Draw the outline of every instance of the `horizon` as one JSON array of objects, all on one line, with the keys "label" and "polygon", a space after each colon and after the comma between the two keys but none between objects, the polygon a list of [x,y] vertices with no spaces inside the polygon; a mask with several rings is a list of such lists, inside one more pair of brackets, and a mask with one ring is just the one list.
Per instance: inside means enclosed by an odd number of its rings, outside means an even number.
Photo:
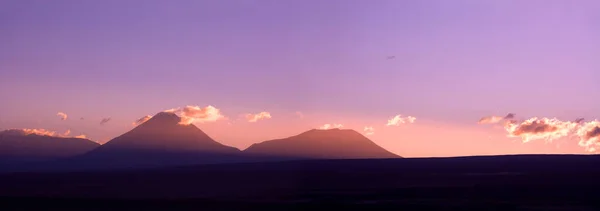
[{"label": "horizon", "polygon": [[596,154],[600,143],[600,99],[589,90],[599,90],[600,65],[595,57],[600,54],[600,2],[589,0],[574,1],[510,0],[484,1],[467,0],[447,1],[338,1],[180,1],[167,4],[161,1],[91,1],[58,0],[54,1],[0,1],[0,31],[8,32],[0,36],[0,66],[0,129],[37,129],[52,136],[85,137],[102,144],[132,129],[160,112],[173,112],[182,118],[182,124],[193,124],[220,143],[243,150],[254,143],[293,136],[309,130],[338,128],[355,130],[387,150],[403,157],[446,157],[484,155],[541,154]]}]

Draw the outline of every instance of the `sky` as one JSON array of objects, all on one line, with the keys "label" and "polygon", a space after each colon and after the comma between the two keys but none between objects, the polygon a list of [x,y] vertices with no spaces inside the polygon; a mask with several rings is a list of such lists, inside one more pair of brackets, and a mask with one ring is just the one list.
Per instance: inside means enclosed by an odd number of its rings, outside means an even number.
[{"label": "sky", "polygon": [[[591,153],[594,139],[581,134],[594,128],[600,115],[600,83],[600,2],[593,0],[404,0],[208,0],[204,1],[120,0],[90,1],[68,0],[3,0],[0,6],[0,128],[35,128],[61,132],[69,130],[71,135],[85,135],[92,140],[103,143],[133,128],[137,119],[169,109],[195,111],[192,122],[220,143],[243,149],[256,142],[290,136],[328,124],[362,132],[381,146],[404,157],[423,157],[535,153]],[[253,122],[245,115],[268,112],[269,116]],[[495,123],[483,124],[480,119],[497,115]],[[401,115],[398,124],[387,124],[396,115]],[[557,127],[544,127],[552,133],[544,134],[542,123]],[[516,114],[514,118],[502,118],[510,113]],[[582,140],[592,144],[579,145]],[[532,123],[525,120],[538,117]],[[534,128],[532,133],[521,131]]]}]

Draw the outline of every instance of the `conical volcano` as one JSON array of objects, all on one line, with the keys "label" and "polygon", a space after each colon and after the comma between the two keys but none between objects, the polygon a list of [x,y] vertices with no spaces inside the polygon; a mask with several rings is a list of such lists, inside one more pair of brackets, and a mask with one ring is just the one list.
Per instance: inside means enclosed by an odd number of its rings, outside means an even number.
[{"label": "conical volcano", "polygon": [[399,158],[401,157],[390,152],[379,146],[361,134],[353,130],[340,129],[320,130],[315,129],[287,138],[267,141],[255,144],[243,151],[248,154],[271,156],[299,158],[320,159],[342,159],[365,158]]},{"label": "conical volcano", "polygon": [[161,112],[156,115],[144,123],[138,126],[132,130],[108,142],[100,147],[97,151],[112,150],[146,150],[170,152],[211,152],[234,153],[239,151],[237,148],[226,146],[217,142],[211,138],[205,133],[193,124],[180,124],[181,118],[175,114],[166,112]]},{"label": "conical volcano", "polygon": [[91,167],[96,166],[107,168],[155,167],[169,165],[179,165],[232,162],[240,159],[240,150],[236,148],[224,145],[217,142],[193,124],[180,124],[181,118],[174,113],[162,112],[130,131],[113,139],[94,150],[80,157],[71,159],[83,165],[84,164]]}]

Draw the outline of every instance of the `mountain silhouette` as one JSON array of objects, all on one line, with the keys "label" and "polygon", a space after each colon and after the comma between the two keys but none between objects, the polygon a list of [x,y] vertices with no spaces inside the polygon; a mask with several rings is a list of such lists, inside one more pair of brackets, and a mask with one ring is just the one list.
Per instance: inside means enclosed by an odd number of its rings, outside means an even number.
[{"label": "mountain silhouette", "polygon": [[379,146],[361,134],[353,130],[337,129],[322,130],[314,129],[288,138],[272,140],[254,144],[243,151],[248,154],[269,156],[316,159],[344,159],[367,158],[399,158],[401,157],[390,152]]},{"label": "mountain silhouette", "polygon": [[115,138],[95,149],[81,156],[74,157],[61,164],[63,167],[81,169],[91,169],[134,168],[146,168],[177,165],[204,164],[205,163],[223,163],[236,161],[241,159],[241,152],[239,149],[218,143],[193,124],[186,125],[180,124],[181,118],[173,113],[165,112],[161,112],[142,124],[136,127],[130,131]]},{"label": "mountain silhouette", "polygon": [[15,129],[0,131],[0,163],[13,163],[43,161],[69,157],[83,154],[90,151],[99,146],[99,144],[88,139],[60,137],[25,133],[24,131]]}]

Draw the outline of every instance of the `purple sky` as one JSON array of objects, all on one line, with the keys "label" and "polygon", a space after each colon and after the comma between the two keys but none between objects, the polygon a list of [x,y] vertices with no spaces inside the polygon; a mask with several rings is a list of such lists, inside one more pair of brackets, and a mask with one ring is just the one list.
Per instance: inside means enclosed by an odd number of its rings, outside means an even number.
[{"label": "purple sky", "polygon": [[[454,125],[470,125],[483,116],[513,112],[525,117],[535,116],[556,117],[569,120],[581,117],[588,119],[600,118],[600,26],[600,2],[595,0],[286,0],[208,0],[146,1],[114,0],[92,1],[70,0],[3,0],[0,6],[0,128],[33,127],[64,129],[55,114],[59,111],[67,112],[71,119],[87,118],[83,122],[69,126],[98,139],[115,136],[127,130],[123,126],[144,115],[183,105],[213,105],[235,117],[238,113],[268,111],[274,114],[292,113],[296,111],[357,119],[387,118],[400,113]],[[113,124],[98,125],[99,120],[111,116]]]}]

